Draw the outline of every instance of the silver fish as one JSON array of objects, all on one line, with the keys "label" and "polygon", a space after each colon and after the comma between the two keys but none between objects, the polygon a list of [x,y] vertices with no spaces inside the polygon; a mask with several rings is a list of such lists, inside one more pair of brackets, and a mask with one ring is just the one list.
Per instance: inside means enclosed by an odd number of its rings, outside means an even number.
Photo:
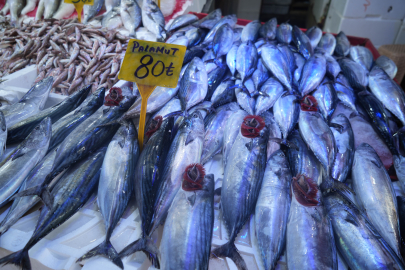
[{"label": "silver fish", "polygon": [[242,43],[244,43],[248,41],[256,42],[257,39],[259,34],[259,29],[261,28],[261,24],[260,21],[256,20],[249,22],[243,29],[241,35],[241,39]]},{"label": "silver fish", "polygon": [[309,106],[309,109],[303,109],[302,104],[298,122],[299,126],[299,130],[301,135],[303,139],[308,145],[308,146],[319,160],[324,167],[326,174],[330,176],[331,169],[337,152],[335,140],[332,132],[330,128],[320,113],[316,110],[316,106],[313,101],[313,97],[309,96],[304,99],[301,103]]},{"label": "silver fish", "polygon": [[214,25],[206,36],[203,42],[203,44],[205,44],[206,45],[211,43],[214,37],[216,32],[223,24],[227,24],[233,28],[236,25],[237,19],[236,15],[227,15],[222,18]]},{"label": "silver fish", "polygon": [[260,37],[265,38],[263,39],[271,40],[275,39],[276,35],[277,23],[277,18],[273,18],[263,24],[259,30],[259,33]]},{"label": "silver fish", "polygon": [[120,13],[120,6],[115,6],[109,11],[103,15],[102,24],[102,26],[110,30],[115,29],[119,27],[123,24]]},{"label": "silver fish", "polygon": [[[36,194],[31,196],[25,196],[20,198],[16,198],[13,203],[7,215],[3,220],[0,225],[0,235],[3,235],[12,226],[28,211],[40,201],[40,199]],[[56,155],[55,149],[48,154],[33,168],[25,179],[19,190],[19,192],[29,189],[42,184],[46,177],[51,171],[54,160]]]},{"label": "silver fish", "polygon": [[331,120],[330,126],[335,139],[337,152],[333,165],[331,173],[332,178],[342,182],[345,182],[350,171],[352,166],[354,155],[354,135],[351,126],[350,122],[343,113],[333,117]]},{"label": "silver fish", "polygon": [[356,89],[360,91],[365,90],[368,84],[368,71],[365,70],[361,65],[351,59],[345,58],[338,61],[343,73],[348,80],[351,86]]},{"label": "silver fish", "polygon": [[227,54],[231,48],[233,43],[233,29],[227,24],[225,24],[220,27],[219,27],[214,36],[212,44],[213,48],[213,52],[215,56],[215,58],[218,58],[222,56]]},{"label": "silver fish", "polygon": [[275,152],[280,149],[280,142],[282,142],[282,134],[279,126],[275,120],[273,114],[268,111],[264,111],[260,116],[264,119],[267,126],[268,126],[269,132],[269,137],[267,145],[267,161],[268,161],[271,155]]},{"label": "silver fish", "polygon": [[5,117],[7,126],[12,126],[17,123],[37,113],[42,110],[45,104],[52,86],[53,82],[53,77],[48,77],[37,83],[21,98],[19,102],[9,106],[2,111]]},{"label": "silver fish", "polygon": [[323,117],[327,123],[335,110],[338,102],[338,99],[334,86],[326,77],[322,82],[318,87],[313,93],[312,95],[314,96],[317,101],[318,107],[318,109]]},{"label": "silver fish", "polygon": [[256,206],[254,220],[258,247],[260,251],[261,259],[265,269],[274,269],[280,256],[284,250],[286,241],[286,231],[291,202],[290,187],[292,177],[287,160],[284,154],[281,150],[276,150],[271,156],[267,163],[262,184]]},{"label": "silver fish", "polygon": [[221,9],[215,9],[214,11],[210,12],[207,16],[202,19],[198,21],[197,25],[202,28],[212,29],[219,20],[221,19],[222,15]]},{"label": "silver fish", "polygon": [[225,126],[230,116],[240,109],[236,102],[232,102],[217,108],[212,117],[207,116],[205,122],[205,133],[204,140],[203,149],[201,157],[201,164],[205,164],[207,162],[218,153],[222,150],[223,144]]},{"label": "silver fish", "polygon": [[328,75],[332,80],[336,80],[337,76],[340,74],[341,70],[340,66],[334,57],[331,56],[327,54],[324,54],[324,56],[326,60],[326,75]]},{"label": "silver fish", "polygon": [[106,231],[106,237],[104,241],[81,257],[78,261],[99,255],[107,255],[113,263],[123,269],[123,264],[121,260],[118,256],[117,252],[111,244],[110,239],[114,229],[119,221],[127,206],[133,190],[134,170],[139,154],[139,148],[137,138],[137,133],[134,125],[130,120],[121,126],[112,139],[107,148],[104,158],[99,181],[97,197],[97,202],[101,213],[103,217]]},{"label": "silver fish", "polygon": [[255,109],[255,113],[256,115],[260,115],[265,111],[270,110],[268,109],[272,108],[275,103],[284,92],[284,89],[280,82],[274,77],[271,77],[264,83],[260,89],[260,91],[262,94],[257,97]]},{"label": "silver fish", "polygon": [[162,173],[161,186],[157,192],[156,198],[156,202],[154,206],[154,214],[151,223],[151,233],[159,226],[166,216],[170,206],[181,185],[183,174],[185,173],[186,167],[192,164],[200,163],[204,139],[204,125],[202,117],[200,113],[197,111],[185,118],[171,145]]},{"label": "silver fish", "polygon": [[0,164],[1,187],[0,192],[0,205],[4,205],[8,200],[19,188],[29,173],[35,166],[45,155],[48,149],[51,133],[51,122],[50,118],[45,118],[27,137],[22,143],[18,145],[16,149],[10,153],[10,155],[3,160]]},{"label": "silver fish", "polygon": [[260,89],[265,82],[269,79],[270,75],[269,71],[267,69],[262,62],[262,59],[260,58],[259,57],[257,65],[257,69],[253,72],[252,77],[253,82],[255,86],[255,89]]},{"label": "silver fish", "polygon": [[379,57],[376,59],[375,64],[382,68],[390,77],[392,79],[394,79],[397,73],[397,69],[398,71],[396,64],[389,58],[383,55]]},{"label": "silver fish", "polygon": [[238,110],[230,116],[228,120],[225,125],[223,143],[223,147],[222,151],[223,155],[223,166],[225,169],[227,159],[231,150],[232,146],[236,139],[236,138],[240,131],[241,126],[243,122],[243,119],[249,114],[245,112],[247,111],[242,110]]},{"label": "silver fish", "polygon": [[356,198],[360,208],[364,209],[376,229],[395,252],[400,257],[400,245],[399,220],[397,212],[397,202],[394,190],[389,176],[379,157],[373,148],[365,142],[357,147],[354,155],[354,159],[352,169],[352,184],[353,188],[356,193]]},{"label": "silver fish", "polygon": [[113,9],[115,7],[119,6],[121,1],[122,0],[105,0],[106,13],[107,13]]},{"label": "silver fish", "polygon": [[300,90],[302,97],[310,93],[316,89],[322,81],[326,73],[326,60],[324,56],[317,54],[315,54],[308,59],[305,64],[302,71],[299,87],[299,92]]},{"label": "silver fish", "polygon": [[86,24],[97,15],[100,11],[104,4],[105,0],[94,0],[94,4],[92,5],[84,5],[83,10],[83,24]]},{"label": "silver fish", "polygon": [[323,179],[323,167],[319,161],[308,147],[306,143],[302,138],[298,130],[294,130],[288,138],[289,142],[295,145],[297,148],[290,147],[287,152],[288,156],[289,163],[291,168],[292,175],[298,177],[303,176],[312,179],[315,184],[320,185]]},{"label": "silver fish", "polygon": [[335,50],[336,44],[336,40],[335,36],[330,33],[325,33],[322,37],[317,46],[317,48],[319,48],[326,52],[327,54],[332,55]]},{"label": "silver fish", "polygon": [[170,25],[167,25],[166,28],[167,31],[173,31],[198,21],[198,17],[196,15],[192,14],[184,14],[179,16],[174,19],[173,20]]},{"label": "silver fish", "polygon": [[349,52],[350,58],[360,64],[366,71],[370,70],[373,63],[373,56],[370,50],[367,48],[363,46],[352,46]]},{"label": "silver fish", "polygon": [[60,2],[59,0],[44,0],[44,4],[45,8],[44,13],[44,19],[47,19],[52,18],[53,15],[57,10],[59,6]]},{"label": "silver fish", "polygon": [[280,97],[277,100],[274,104],[273,110],[275,119],[278,124],[279,125],[283,135],[283,138],[286,139],[291,131],[294,127],[298,120],[300,112],[298,101],[296,95],[285,94]]},{"label": "silver fish", "polygon": [[351,269],[357,270],[366,269],[370,270],[375,269],[405,269],[403,262],[395,253],[377,231],[375,227],[362,212],[358,209],[354,203],[341,193],[337,192],[331,192],[322,197],[333,226],[337,249]]},{"label": "silver fish", "polygon": [[405,125],[405,95],[403,91],[399,85],[395,81],[391,79],[383,69],[376,65],[374,66],[369,74],[369,83],[368,85],[372,92],[383,104],[387,109],[391,112]]},{"label": "silver fish", "polygon": [[7,128],[6,121],[4,115],[2,111],[0,111],[0,161],[2,160],[3,156],[4,153],[6,149],[7,133]]},{"label": "silver fish", "polygon": [[251,41],[246,42],[248,43],[243,43],[238,47],[236,61],[236,69],[239,73],[241,76],[241,83],[244,84],[247,78],[249,78],[253,73],[257,66],[258,56],[257,50],[253,42]]},{"label": "silver fish", "polygon": [[325,207],[320,203],[321,199],[321,195],[317,185],[309,178],[305,176],[300,176],[292,180],[292,199],[287,226],[287,231],[286,252],[288,269],[338,269],[337,255],[334,237],[331,222],[327,215]]},{"label": "silver fish", "polygon": [[[240,107],[245,110],[248,114],[253,115],[254,113],[255,106],[256,102],[255,98],[250,96],[244,91],[243,92],[241,88],[236,88],[235,91],[236,99]],[[238,80],[237,79],[236,84],[240,83],[240,80]]]},{"label": "silver fish", "polygon": [[350,50],[350,43],[348,39],[343,31],[340,31],[336,37],[336,46],[334,51],[337,55],[342,56],[346,56],[349,54]]},{"label": "silver fish", "polygon": [[289,66],[289,64],[285,58],[283,54],[275,44],[267,44],[263,45],[261,50],[262,52],[261,57],[264,64],[271,73],[291,92],[292,87],[291,82],[292,84],[291,72]]},{"label": "silver fish", "polygon": [[138,4],[139,3],[135,0],[121,0],[120,9],[120,13],[124,26],[129,32],[129,36],[133,37],[137,36],[136,35],[135,31],[140,25],[142,21],[142,11]]},{"label": "silver fish", "polygon": [[215,90],[211,97],[212,106],[215,108],[228,103],[234,100],[235,96],[235,90],[231,88],[235,83],[232,79],[226,80],[224,79],[221,83]]},{"label": "silver fish", "polygon": [[239,44],[235,43],[234,43],[229,51],[226,56],[226,62],[231,72],[232,76],[235,76],[236,66],[237,51],[238,51]]},{"label": "silver fish", "polygon": [[315,26],[314,26],[310,28],[304,33],[308,36],[308,37],[310,41],[312,49],[315,50],[315,49],[320,41],[322,37],[322,31],[319,27]]},{"label": "silver fish", "polygon": [[292,38],[292,26],[289,24],[287,23],[283,23],[279,25],[276,30],[276,37],[278,42],[283,43],[289,44],[291,42]]},{"label": "silver fish", "polygon": [[342,103],[343,104],[348,107],[354,111],[358,111],[357,110],[355,103],[356,103],[356,99],[354,91],[350,85],[350,84],[346,78],[343,74],[339,74],[335,83],[334,82],[334,87],[336,91],[338,98]]},{"label": "silver fish", "polygon": [[144,26],[151,32],[156,35],[157,39],[157,41],[163,42],[166,38],[165,22],[164,17],[160,9],[154,1],[150,0],[143,0],[142,11],[142,21]]},{"label": "silver fish", "polygon": [[10,13],[11,25],[18,28],[19,26],[19,22],[18,20],[22,9],[24,8],[25,4],[25,0],[8,0],[8,1],[10,8]]},{"label": "silver fish", "polygon": [[[214,220],[214,175],[210,174],[205,176],[197,174],[187,175],[187,181],[183,179],[183,184],[181,188],[174,199],[166,220],[161,241],[160,247],[162,263],[165,269],[208,269]],[[192,184],[188,183],[193,180]]]},{"label": "silver fish", "polygon": [[[269,131],[261,117],[253,116],[248,116],[242,123],[247,127],[242,127],[233,145],[229,155],[225,169],[221,193],[221,206],[226,229],[228,233],[229,238],[228,242],[212,250],[213,256],[223,258],[227,257],[232,259],[239,269],[247,269],[246,263],[239,253],[234,243],[236,237],[254,210],[261,186],[266,164],[266,150]],[[249,127],[255,127],[252,132]]]},{"label": "silver fish", "polygon": [[204,100],[207,94],[208,88],[207,73],[204,64],[200,58],[195,57],[190,63],[185,71],[183,76],[180,81],[179,96],[183,111],[186,111],[198,103]]}]

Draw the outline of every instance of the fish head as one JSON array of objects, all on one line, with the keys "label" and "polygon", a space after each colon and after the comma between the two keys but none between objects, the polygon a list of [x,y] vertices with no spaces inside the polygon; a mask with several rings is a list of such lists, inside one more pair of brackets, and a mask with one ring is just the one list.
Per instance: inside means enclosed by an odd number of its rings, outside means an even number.
[{"label": "fish head", "polygon": [[[99,88],[92,94],[92,95],[87,98],[88,100],[87,105],[91,107],[99,107],[103,105],[105,94],[105,88],[103,87]],[[85,100],[84,104],[86,102]]]},{"label": "fish head", "polygon": [[21,99],[19,102],[24,102],[28,100],[33,100],[38,101],[39,105],[39,108],[42,110],[46,102],[47,98],[49,94],[54,80],[52,76],[48,76],[50,77],[45,78],[39,82],[34,85]]},{"label": "fish head", "polygon": [[182,189],[186,191],[191,191],[202,190],[204,187],[205,170],[202,164],[194,163],[196,164],[191,164],[187,166],[183,174],[183,176]]},{"label": "fish head", "polygon": [[118,87],[112,87],[109,92],[105,98],[105,100],[104,105],[109,106],[118,106],[123,99],[124,99],[124,95],[122,93],[122,89]]},{"label": "fish head", "polygon": [[243,120],[241,127],[241,135],[247,138],[256,138],[261,136],[261,131],[265,129],[266,124],[264,119],[262,117],[255,115],[247,115]]},{"label": "fish head", "polygon": [[204,119],[200,111],[196,110],[188,116],[186,120],[189,124],[190,127],[199,133],[201,132],[204,133]]},{"label": "fish head", "polygon": [[380,158],[376,152],[373,147],[366,143],[362,143],[356,148],[354,156],[353,167],[354,168],[356,163],[358,162],[361,164],[368,164],[368,165],[372,164],[377,167],[379,168],[383,167],[383,164]]},{"label": "fish head", "polygon": [[297,202],[304,206],[315,206],[319,205],[320,201],[319,200],[319,189],[315,181],[312,179],[306,176],[306,175],[299,174],[295,177],[293,177],[292,182],[292,190],[294,195]]},{"label": "fish head", "polygon": [[300,106],[302,111],[312,111],[317,112],[318,110],[318,104],[316,98],[310,95],[307,95],[303,97],[300,102]]},{"label": "fish head", "polygon": [[136,96],[132,95],[126,95],[128,96],[124,96],[124,97],[120,102],[118,106],[124,111],[126,111],[131,107],[134,102],[136,98]]},{"label": "fish head", "polygon": [[24,144],[26,148],[35,148],[35,149],[44,147],[49,145],[49,143],[52,133],[52,123],[50,118],[48,117],[47,117],[41,121],[31,132],[27,137],[23,143]]},{"label": "fish head", "polygon": [[149,125],[147,130],[146,131],[145,136],[146,136],[150,138],[161,126],[163,121],[163,117],[160,115],[157,116],[151,120],[151,124]]}]

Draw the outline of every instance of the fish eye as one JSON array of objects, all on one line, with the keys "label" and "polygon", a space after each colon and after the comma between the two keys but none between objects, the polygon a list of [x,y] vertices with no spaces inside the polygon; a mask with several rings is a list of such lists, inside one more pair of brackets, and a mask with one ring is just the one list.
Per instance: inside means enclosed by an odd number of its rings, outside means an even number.
[{"label": "fish eye", "polygon": [[196,113],[194,113],[193,116],[193,118],[198,118],[198,114]]}]

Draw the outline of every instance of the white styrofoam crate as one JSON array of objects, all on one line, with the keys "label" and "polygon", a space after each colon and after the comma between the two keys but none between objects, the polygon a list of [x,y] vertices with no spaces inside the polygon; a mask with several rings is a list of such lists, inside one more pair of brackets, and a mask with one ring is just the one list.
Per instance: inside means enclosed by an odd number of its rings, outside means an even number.
[{"label": "white styrofoam crate", "polygon": [[405,1],[401,0],[332,0],[330,5],[330,9],[334,9],[340,15],[347,18],[359,18],[374,17],[378,17],[382,19],[395,20],[401,20],[405,18]]},{"label": "white styrofoam crate", "polygon": [[341,31],[344,31],[346,35],[369,38],[376,47],[386,44],[393,44],[403,21],[397,20],[384,20],[377,18],[369,18],[371,17],[355,19],[357,18],[349,18],[343,17],[337,13],[335,9],[329,9],[328,13],[323,30],[323,31],[328,32],[337,33]]}]

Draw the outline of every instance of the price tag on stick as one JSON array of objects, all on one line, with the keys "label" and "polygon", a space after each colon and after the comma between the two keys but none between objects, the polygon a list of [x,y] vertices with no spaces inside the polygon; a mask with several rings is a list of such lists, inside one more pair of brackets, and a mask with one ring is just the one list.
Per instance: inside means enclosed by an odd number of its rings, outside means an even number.
[{"label": "price tag on stick", "polygon": [[81,22],[81,15],[83,8],[84,5],[92,5],[94,4],[94,0],[64,0],[65,3],[73,4],[75,7],[78,17],[78,21]]},{"label": "price tag on stick", "polygon": [[131,39],[128,44],[126,52],[118,77],[121,80],[131,81],[136,83],[139,91],[142,98],[138,136],[139,143],[141,148],[143,147],[143,142],[148,98],[157,86],[172,88],[176,88],[186,50],[185,46],[163,43]]}]

